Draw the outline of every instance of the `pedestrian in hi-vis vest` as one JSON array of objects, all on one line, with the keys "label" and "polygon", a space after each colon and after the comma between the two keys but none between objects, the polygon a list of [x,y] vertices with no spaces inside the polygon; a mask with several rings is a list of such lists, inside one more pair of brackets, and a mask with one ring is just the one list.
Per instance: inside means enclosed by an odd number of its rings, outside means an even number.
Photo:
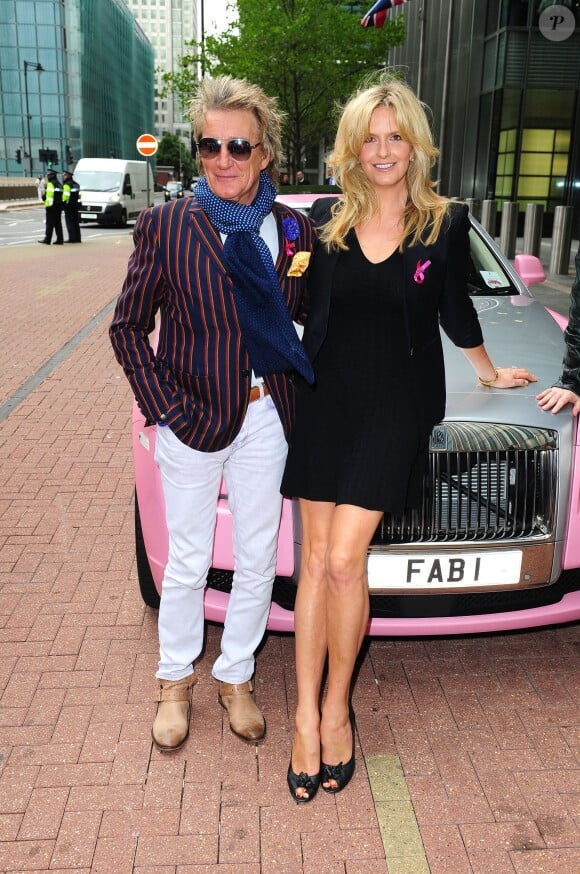
[{"label": "pedestrian in hi-vis vest", "polygon": [[53,230],[56,236],[55,245],[63,245],[63,233],[61,216],[62,208],[62,198],[63,190],[56,173],[51,169],[47,174],[47,180],[44,198],[46,219],[45,228],[45,235],[44,239],[37,242],[50,246]]},{"label": "pedestrian in hi-vis vest", "polygon": [[63,189],[62,200],[64,211],[68,237],[67,243],[81,243],[81,238],[79,215],[80,189],[79,183],[75,181],[71,172],[65,170],[63,173]]}]

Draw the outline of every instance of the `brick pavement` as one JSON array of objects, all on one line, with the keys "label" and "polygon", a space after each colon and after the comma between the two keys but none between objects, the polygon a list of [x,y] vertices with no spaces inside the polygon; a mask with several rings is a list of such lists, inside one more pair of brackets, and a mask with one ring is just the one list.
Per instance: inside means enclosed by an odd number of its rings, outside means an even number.
[{"label": "brick pavement", "polygon": [[[3,318],[0,331],[6,359],[0,377],[4,416],[0,428],[0,872],[160,874],[446,874],[547,874],[580,872],[580,723],[578,714],[580,629],[576,626],[520,633],[447,639],[371,640],[365,646],[355,689],[358,769],[350,789],[335,798],[321,793],[310,806],[295,806],[285,787],[294,700],[293,638],[270,633],[257,662],[257,694],[268,718],[268,740],[256,748],[244,746],[225,729],[209,670],[219,645],[219,629],[210,626],[194,699],[192,735],[183,749],[170,757],[153,750],[150,739],[157,652],[156,614],[140,602],[135,571],[128,387],[112,356],[106,334],[112,304],[120,286],[131,244],[129,234],[62,249],[29,246],[1,250]],[[45,379],[37,385],[34,376],[45,365]],[[22,385],[20,403],[7,404]]]}]

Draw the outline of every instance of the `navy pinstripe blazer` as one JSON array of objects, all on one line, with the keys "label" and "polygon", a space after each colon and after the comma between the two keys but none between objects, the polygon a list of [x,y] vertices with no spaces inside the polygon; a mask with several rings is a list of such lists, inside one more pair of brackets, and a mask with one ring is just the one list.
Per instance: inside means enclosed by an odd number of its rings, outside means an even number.
[{"label": "navy pinstripe blazer", "polygon": [[[232,285],[223,262],[223,247],[220,236],[194,198],[189,197],[142,211],[136,223],[134,233],[135,249],[129,261],[128,272],[119,297],[110,330],[110,336],[115,354],[129,381],[140,408],[149,423],[157,422],[162,416],[181,441],[201,451],[216,451],[230,444],[241,428],[249,401],[251,366],[237,317]],[[279,256],[275,265],[283,295],[293,320],[303,322],[305,315],[303,296],[305,277],[288,277],[292,257],[286,254],[281,220],[292,215],[299,224],[300,234],[295,243],[295,251],[312,251],[317,234],[306,217],[288,207],[275,202],[273,209],[278,228]],[[292,374],[276,373],[264,376],[288,438],[293,421],[295,404]],[[161,313],[158,345],[155,352],[148,339],[157,310]]]}]

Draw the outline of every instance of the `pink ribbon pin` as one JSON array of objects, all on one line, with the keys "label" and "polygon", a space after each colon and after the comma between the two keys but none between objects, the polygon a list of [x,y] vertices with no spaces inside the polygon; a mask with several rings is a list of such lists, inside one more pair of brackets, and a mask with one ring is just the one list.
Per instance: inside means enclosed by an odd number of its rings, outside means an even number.
[{"label": "pink ribbon pin", "polygon": [[416,269],[414,275],[414,281],[418,284],[423,284],[425,277],[425,273],[427,269],[431,264],[431,260],[427,260],[422,265],[420,259],[417,263]]}]

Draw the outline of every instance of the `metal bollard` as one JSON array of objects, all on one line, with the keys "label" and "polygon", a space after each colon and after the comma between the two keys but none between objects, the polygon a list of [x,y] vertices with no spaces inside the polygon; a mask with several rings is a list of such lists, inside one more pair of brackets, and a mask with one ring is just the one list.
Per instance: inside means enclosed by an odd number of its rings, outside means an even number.
[{"label": "metal bollard", "polygon": [[482,205],[482,212],[481,223],[483,227],[491,237],[495,238],[496,230],[497,208],[497,200],[483,200]]},{"label": "metal bollard", "polygon": [[549,274],[568,275],[570,257],[571,241],[571,234],[573,210],[573,206],[557,206],[555,209],[553,230],[552,237],[552,247],[549,268]]},{"label": "metal bollard", "polygon": [[481,215],[481,204],[479,200],[475,198],[465,198],[463,202],[468,206],[469,211],[473,216],[476,220],[480,221]]},{"label": "metal bollard", "polygon": [[501,221],[499,246],[508,259],[514,259],[516,252],[517,228],[519,206],[519,202],[504,202],[503,205]]},{"label": "metal bollard", "polygon": [[541,244],[543,222],[544,208],[542,204],[528,203],[526,207],[524,225],[523,250],[523,254],[529,254],[539,257]]}]

